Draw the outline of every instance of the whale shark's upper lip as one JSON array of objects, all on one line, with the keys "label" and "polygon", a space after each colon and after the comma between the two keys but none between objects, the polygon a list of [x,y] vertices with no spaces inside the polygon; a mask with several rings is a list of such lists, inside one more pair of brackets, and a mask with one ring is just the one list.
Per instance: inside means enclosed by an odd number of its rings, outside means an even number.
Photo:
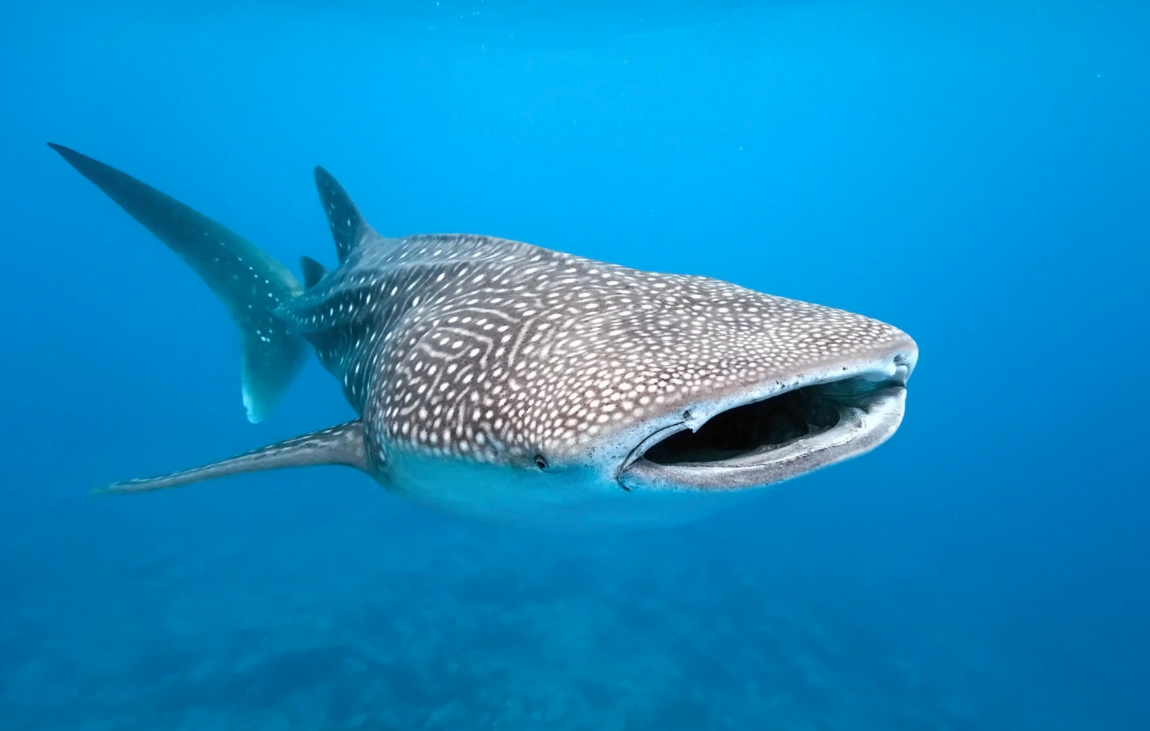
[{"label": "whale shark's upper lip", "polygon": [[683,419],[654,430],[633,449],[620,466],[616,476],[620,485],[626,490],[736,490],[772,485],[869,451],[890,437],[901,423],[908,379],[917,358],[917,352],[897,353],[880,364],[868,364],[834,373],[798,378],[765,396],[754,393],[701,408],[707,415],[691,420],[691,411],[684,412]]}]

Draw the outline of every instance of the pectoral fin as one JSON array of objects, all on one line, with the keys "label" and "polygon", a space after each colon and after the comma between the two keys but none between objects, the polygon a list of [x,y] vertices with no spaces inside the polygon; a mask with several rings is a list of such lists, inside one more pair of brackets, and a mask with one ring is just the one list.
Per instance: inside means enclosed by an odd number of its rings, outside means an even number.
[{"label": "pectoral fin", "polygon": [[368,467],[362,423],[359,419],[341,425],[283,441],[208,465],[156,477],[117,482],[95,491],[96,494],[125,494],[170,488],[244,473],[305,466],[338,465],[350,466],[366,472]]}]

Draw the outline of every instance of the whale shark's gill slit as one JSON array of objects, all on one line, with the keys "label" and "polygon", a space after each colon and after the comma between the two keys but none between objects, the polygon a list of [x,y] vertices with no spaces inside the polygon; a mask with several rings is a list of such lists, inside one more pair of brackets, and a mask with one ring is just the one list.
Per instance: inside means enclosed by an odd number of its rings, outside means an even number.
[{"label": "whale shark's gill slit", "polygon": [[768,399],[735,407],[714,416],[694,432],[687,430],[677,432],[650,447],[643,456],[648,461],[661,465],[718,463],[757,453],[766,453],[799,440],[827,432],[840,424],[843,407],[858,407],[875,388],[874,384],[859,378],[853,378],[832,383],[808,386],[783,393]]}]

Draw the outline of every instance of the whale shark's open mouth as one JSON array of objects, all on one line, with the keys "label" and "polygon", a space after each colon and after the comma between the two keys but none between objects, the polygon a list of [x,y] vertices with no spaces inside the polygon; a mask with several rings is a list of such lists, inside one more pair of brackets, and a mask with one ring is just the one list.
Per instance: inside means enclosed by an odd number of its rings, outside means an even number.
[{"label": "whale shark's open mouth", "polygon": [[882,443],[896,430],[902,418],[905,396],[905,376],[883,377],[870,373],[797,387],[760,400],[738,404],[717,413],[693,431],[685,420],[652,434],[634,450],[617,476],[624,488],[675,489],[745,489],[778,483],[868,451]]}]

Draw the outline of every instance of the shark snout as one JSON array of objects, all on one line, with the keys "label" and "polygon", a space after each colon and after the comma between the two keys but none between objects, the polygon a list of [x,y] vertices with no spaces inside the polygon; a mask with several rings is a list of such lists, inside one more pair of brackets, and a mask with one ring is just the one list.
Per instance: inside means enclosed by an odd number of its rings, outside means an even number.
[{"label": "shark snout", "polygon": [[899,342],[891,350],[890,362],[894,367],[894,371],[891,376],[891,380],[906,386],[918,362],[919,353],[917,344],[909,335],[900,332],[901,337]]}]

